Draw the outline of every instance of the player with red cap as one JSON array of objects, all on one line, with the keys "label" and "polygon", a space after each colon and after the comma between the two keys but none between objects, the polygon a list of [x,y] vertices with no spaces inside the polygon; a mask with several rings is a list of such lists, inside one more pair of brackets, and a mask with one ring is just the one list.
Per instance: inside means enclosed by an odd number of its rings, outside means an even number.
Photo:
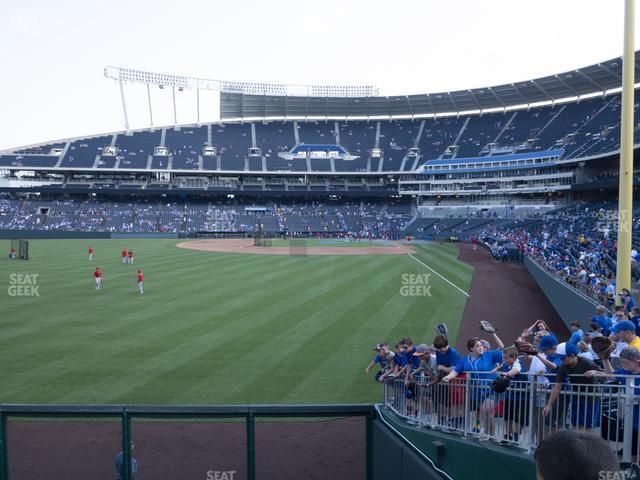
[{"label": "player with red cap", "polygon": [[93,274],[95,282],[95,289],[96,291],[100,291],[101,287],[101,279],[103,274],[99,267],[96,267],[96,269]]},{"label": "player with red cap", "polygon": [[142,295],[144,293],[143,288],[144,277],[140,269],[137,272],[137,282],[139,293],[139,295]]}]

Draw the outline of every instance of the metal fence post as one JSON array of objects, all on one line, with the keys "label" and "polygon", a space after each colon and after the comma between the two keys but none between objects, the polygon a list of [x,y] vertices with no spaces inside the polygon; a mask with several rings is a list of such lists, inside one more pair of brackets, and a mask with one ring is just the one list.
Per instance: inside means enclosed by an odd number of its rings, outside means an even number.
[{"label": "metal fence post", "polygon": [[540,419],[533,416],[540,413],[537,405],[538,395],[538,389],[537,378],[534,377],[530,382],[530,386],[524,390],[530,390],[524,392],[524,399],[528,394],[529,398],[529,404],[527,405],[528,411],[529,424],[527,444],[527,453],[531,453],[534,442],[538,441],[537,434],[538,427]]},{"label": "metal fence post", "polygon": [[130,480],[131,476],[131,443],[130,420],[129,415],[126,410],[126,407],[122,411],[122,437],[123,467],[124,471],[123,480]]},{"label": "metal fence post", "polygon": [[254,413],[250,410],[246,418],[247,461],[247,480],[255,480],[255,420]]},{"label": "metal fence post", "polygon": [[470,429],[470,420],[471,416],[469,411],[470,407],[470,383],[471,379],[468,373],[465,378],[465,387],[464,410],[464,419],[463,436],[466,437]]},{"label": "metal fence post", "polygon": [[366,419],[366,454],[365,477],[367,480],[371,480],[373,477],[373,467],[372,463],[373,459],[373,414],[374,416],[373,410],[367,414]]},{"label": "metal fence post", "polygon": [[5,413],[1,411],[0,416],[0,480],[8,480],[8,465],[7,446],[6,425],[7,421],[7,417]]},{"label": "metal fence post", "polygon": [[633,419],[634,414],[633,410],[635,387],[635,378],[631,377],[626,377],[626,384],[624,402],[624,410],[623,451],[622,462],[631,462],[632,451]]}]

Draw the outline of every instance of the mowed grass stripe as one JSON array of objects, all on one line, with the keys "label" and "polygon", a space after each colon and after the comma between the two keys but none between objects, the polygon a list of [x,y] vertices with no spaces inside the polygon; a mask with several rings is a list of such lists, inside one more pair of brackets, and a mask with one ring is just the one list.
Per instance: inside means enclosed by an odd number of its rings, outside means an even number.
[{"label": "mowed grass stripe", "polygon": [[[464,306],[464,299],[448,289],[435,287],[431,289],[431,296],[418,297],[418,302],[413,298],[400,295],[399,288],[404,273],[421,273],[417,268],[407,270],[406,266],[398,263],[390,273],[366,301],[378,312],[382,312],[380,326],[386,326],[376,338],[380,341],[386,340],[392,343],[405,336],[411,336],[416,344],[431,342],[435,331],[432,327],[448,319],[447,310],[455,301]],[[347,326],[340,341],[336,343],[331,355],[325,357],[324,361],[317,364],[303,382],[294,388],[283,400],[287,402],[295,402],[302,396],[304,391],[316,382],[327,383],[333,381],[340,394],[348,394],[357,395],[363,398],[380,394],[380,388],[372,381],[373,373],[369,375],[368,382],[362,382],[364,367],[373,356],[373,351],[369,349],[369,359],[362,360],[362,351],[354,346],[364,344],[368,333],[375,328],[375,321],[345,322]],[[332,367],[338,358],[341,364],[359,364],[360,368],[353,371],[349,378],[341,374],[341,382],[335,383],[336,369]],[[318,401],[324,402],[336,393],[318,391]],[[357,315],[357,311],[351,309],[342,314],[345,320]],[[380,295],[385,291],[394,290],[398,293],[394,296]],[[384,307],[376,304],[382,300],[387,306],[388,315],[384,315]],[[315,345],[309,345],[308,350],[312,349]]]},{"label": "mowed grass stripe", "polygon": [[[282,338],[287,340],[274,350],[272,345],[260,345],[248,353],[248,362],[253,358],[265,358],[269,365],[263,369],[264,375],[258,378],[255,385],[239,385],[231,388],[230,395],[248,399],[254,387],[265,393],[270,392],[269,401],[278,401],[281,399],[274,396],[274,392],[281,395],[290,389],[289,382],[298,383],[304,377],[312,374],[316,362],[306,362],[307,358],[318,358],[314,353],[316,349],[310,349],[309,354],[305,352],[309,345],[317,343],[322,351],[333,350],[336,344],[340,343],[350,323],[358,323],[369,314],[367,301],[360,301],[360,313],[352,318],[345,318],[344,313],[351,309],[350,295],[365,299],[391,268],[392,259],[378,257],[364,265],[356,274],[340,276],[340,280],[314,298],[295,306],[291,310],[295,315],[284,330],[279,330],[276,338]],[[327,331],[333,340],[327,343],[324,339]],[[283,384],[285,388],[272,388]]]},{"label": "mowed grass stripe", "polygon": [[[130,368],[144,372],[152,371],[163,366],[156,361],[157,356],[166,356],[168,344],[172,345],[176,348],[180,348],[180,344],[176,345],[179,340],[185,344],[192,342],[194,338],[210,330],[206,324],[209,317],[205,311],[211,307],[205,302],[196,302],[199,306],[197,310],[191,307],[189,314],[180,316],[180,312],[164,312],[175,317],[175,322],[166,323],[162,329],[158,328],[157,311],[137,312],[132,316],[133,328],[127,318],[124,322],[113,323],[104,331],[95,332],[89,337],[78,338],[74,341],[85,348],[93,348],[93,354],[103,352],[105,364],[110,366],[109,370],[113,369],[112,365],[117,368],[127,368],[126,362],[130,361],[132,356],[144,355],[148,359],[149,367],[139,363]],[[42,367],[55,370],[61,364],[76,364],[77,357],[81,357],[86,354],[82,351]],[[59,375],[49,376],[48,383],[56,382],[60,375],[79,375],[87,369],[83,367],[78,367],[77,371],[65,372]],[[122,338],[117,351],[110,348],[100,350],[100,345],[108,346],[113,338]],[[288,270],[277,270],[271,274],[281,278],[291,274]],[[242,282],[236,282],[236,288],[242,288]],[[233,315],[228,320],[233,321]],[[92,340],[91,337],[101,337]],[[168,362],[175,361],[171,358]],[[112,354],[115,358],[109,358]]]},{"label": "mowed grass stripe", "polygon": [[[163,368],[170,368],[179,364],[189,357],[190,350],[186,351],[178,345],[176,347],[176,342],[180,337],[171,336],[169,344],[162,341],[153,342],[154,345],[158,345],[161,351],[159,359],[152,356],[146,363],[135,365],[133,372],[142,372],[145,380],[153,377],[154,372],[161,372]],[[201,332],[195,332],[185,343],[196,343],[200,334],[207,335],[212,331],[214,336],[220,336],[222,332],[219,325],[212,325],[207,331],[196,324],[193,328],[204,330]],[[229,330],[235,335],[240,335],[238,328],[239,324],[235,315],[228,315]],[[143,339],[143,343],[136,343],[132,338],[131,342],[127,341],[131,348],[131,352],[148,342]],[[291,274],[286,271],[281,271],[277,274],[284,277]],[[135,355],[139,355],[139,353],[128,353],[124,352],[125,358]],[[128,385],[123,385],[122,388],[128,389]],[[269,295],[268,291],[262,295]],[[187,327],[189,331],[193,327]],[[203,368],[207,369],[206,364]],[[97,386],[93,385],[92,389]],[[174,352],[173,356],[170,352]]]},{"label": "mowed grass stripe", "polygon": [[[240,357],[245,368],[255,365],[260,365],[260,371],[265,372],[270,363],[278,363],[278,355],[287,349],[286,345],[297,342],[299,335],[314,335],[314,329],[322,322],[311,323],[313,319],[298,314],[298,309],[305,312],[317,310],[322,313],[322,298],[315,292],[310,294],[311,290],[300,290],[301,282],[295,282],[288,293],[280,300],[273,299],[274,303],[265,311],[261,311],[259,320],[252,316],[246,318],[250,320],[246,330],[242,328],[246,319],[234,319],[233,324],[241,333],[233,333],[231,338],[218,332],[211,335],[210,344],[204,344],[201,353],[197,356],[194,351],[189,359],[190,363],[201,364],[202,370],[192,370],[193,373],[204,372],[198,379],[194,378],[190,390],[199,391],[208,398],[212,398],[217,403],[232,400],[235,396],[233,392],[239,373],[239,365],[226,362],[225,355],[216,355],[215,347],[219,347],[231,357]],[[358,272],[347,262],[341,275],[337,277],[343,281],[332,282],[332,286],[325,294],[337,292],[341,295],[348,295],[348,291],[343,288],[349,277],[357,278],[364,272]],[[173,362],[163,374],[169,377],[179,372],[183,366],[183,362]],[[212,388],[212,383],[228,385],[223,394]],[[214,376],[204,373],[212,369],[216,372]],[[309,277],[310,283],[315,283],[314,278]],[[253,401],[251,398],[240,401]],[[158,377],[149,387],[157,380],[163,381]]]}]

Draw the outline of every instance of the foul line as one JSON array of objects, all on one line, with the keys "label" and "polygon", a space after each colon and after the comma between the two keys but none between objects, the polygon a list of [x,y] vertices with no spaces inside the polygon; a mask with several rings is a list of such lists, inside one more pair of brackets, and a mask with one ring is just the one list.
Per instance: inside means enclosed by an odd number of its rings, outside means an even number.
[{"label": "foul line", "polygon": [[426,264],[421,261],[411,254],[408,254],[408,256],[428,269],[434,273],[443,280],[445,281],[452,286],[465,295],[465,296],[470,297],[470,295],[466,292],[454,284],[446,278],[430,267]]}]

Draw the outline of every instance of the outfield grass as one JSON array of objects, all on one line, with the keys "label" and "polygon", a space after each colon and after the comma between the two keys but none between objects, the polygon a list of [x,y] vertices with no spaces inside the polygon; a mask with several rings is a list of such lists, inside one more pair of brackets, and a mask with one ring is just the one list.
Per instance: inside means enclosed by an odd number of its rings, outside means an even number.
[{"label": "outfield grass", "polygon": [[[210,253],[175,248],[175,239],[133,240],[54,240],[30,241],[30,261],[0,260],[0,366],[0,403],[102,403],[187,404],[372,402],[380,399],[380,388],[362,371],[373,355],[370,346],[382,340],[392,341],[408,334],[418,341],[432,340],[435,325],[445,321],[455,339],[466,297],[439,278],[431,276],[431,296],[401,296],[403,274],[431,273],[407,255],[300,257]],[[467,292],[473,268],[458,261],[456,246],[431,244],[419,248],[415,256]],[[38,297],[11,297],[8,291],[12,273],[38,273]],[[136,265],[120,265],[120,252],[123,245],[134,249]],[[94,292],[92,273],[97,264],[104,270],[103,291]],[[136,268],[142,268],[145,275],[145,295],[136,295]],[[96,249],[96,259],[90,264],[86,252],[89,242]]]}]

